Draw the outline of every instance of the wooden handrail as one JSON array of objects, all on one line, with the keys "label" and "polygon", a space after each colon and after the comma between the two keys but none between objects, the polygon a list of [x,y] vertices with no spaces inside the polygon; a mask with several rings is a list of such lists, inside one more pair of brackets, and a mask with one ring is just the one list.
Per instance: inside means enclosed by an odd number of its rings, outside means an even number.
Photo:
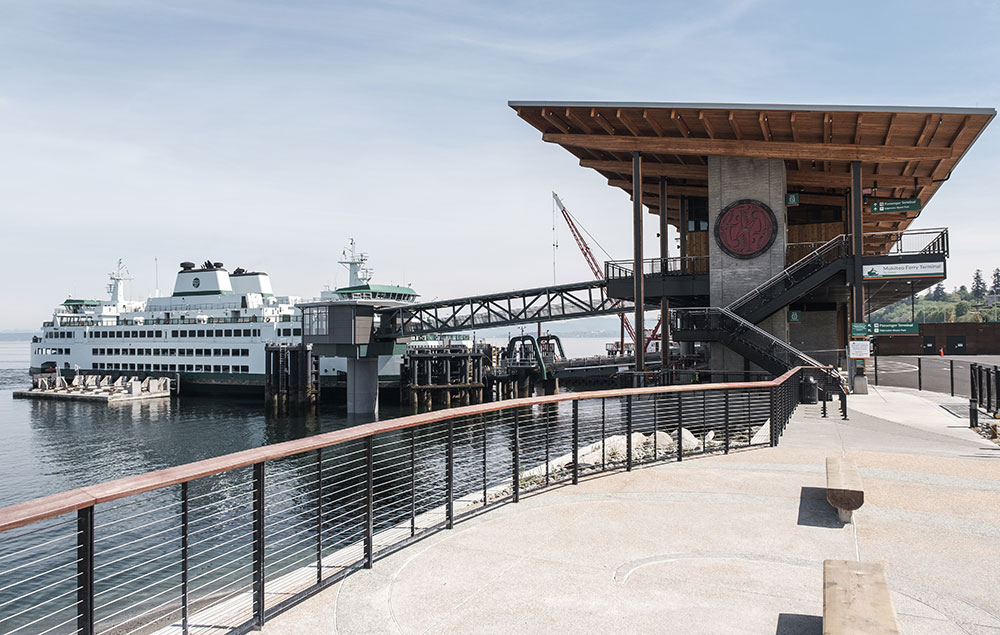
[{"label": "wooden handrail", "polygon": [[783,384],[801,369],[816,369],[811,366],[801,366],[790,370],[778,378],[768,381],[717,383],[607,390],[525,398],[441,410],[359,425],[344,429],[228,454],[222,456],[74,489],[0,508],[0,532],[13,529],[96,505],[191,481],[259,463],[336,445],[372,435],[420,426],[449,419],[517,408],[587,399],[612,398],[640,395],[734,389],[770,388]]}]

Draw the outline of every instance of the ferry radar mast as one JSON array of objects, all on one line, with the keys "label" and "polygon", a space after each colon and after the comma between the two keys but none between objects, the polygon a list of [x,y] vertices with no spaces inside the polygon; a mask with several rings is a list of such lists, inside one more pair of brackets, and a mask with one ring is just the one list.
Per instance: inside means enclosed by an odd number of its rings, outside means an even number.
[{"label": "ferry radar mast", "polygon": [[122,305],[125,301],[125,295],[124,282],[133,280],[130,274],[122,259],[118,259],[116,271],[109,274],[109,277],[112,282],[107,285],[107,291],[111,298],[111,303],[117,306]]},{"label": "ferry radar mast", "polygon": [[349,287],[357,287],[368,283],[373,274],[372,270],[363,266],[368,260],[367,254],[361,253],[357,253],[355,241],[352,237],[348,247],[341,256],[345,259],[337,262],[347,267],[349,272]]}]

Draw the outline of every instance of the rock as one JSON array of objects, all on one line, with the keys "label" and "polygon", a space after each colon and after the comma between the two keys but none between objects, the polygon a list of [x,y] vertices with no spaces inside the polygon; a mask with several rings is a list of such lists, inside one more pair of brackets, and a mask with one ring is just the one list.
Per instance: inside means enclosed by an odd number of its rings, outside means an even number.
[{"label": "rock", "polygon": [[673,438],[665,432],[657,431],[655,434],[655,442],[657,454],[661,454],[673,452],[676,448],[676,444]]},{"label": "rock", "polygon": [[581,465],[600,465],[602,462],[602,457],[599,445],[595,451],[591,451],[581,454],[579,458]]},{"label": "rock", "polygon": [[641,433],[637,432],[633,432],[631,435],[631,439],[633,454],[638,450],[648,443],[651,443],[650,439]]},{"label": "rock", "polygon": [[706,447],[711,446],[719,446],[723,445],[723,441],[715,439],[715,430],[708,432],[705,436],[704,440],[704,444]]},{"label": "rock", "polygon": [[[681,436],[682,446],[685,451],[690,450],[701,449],[701,443],[694,434],[685,428],[681,428]],[[676,433],[673,438],[676,442]]]}]

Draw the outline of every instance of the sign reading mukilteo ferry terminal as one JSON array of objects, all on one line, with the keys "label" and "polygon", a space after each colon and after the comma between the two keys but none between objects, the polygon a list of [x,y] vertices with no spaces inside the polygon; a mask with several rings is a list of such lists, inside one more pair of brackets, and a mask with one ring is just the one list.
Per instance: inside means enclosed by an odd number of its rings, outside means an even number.
[{"label": "sign reading mukilteo ferry terminal", "polygon": [[716,221],[715,232],[716,241],[723,251],[734,258],[749,259],[755,258],[766,252],[774,242],[777,234],[777,223],[775,215],[765,203],[751,199],[741,199],[730,204],[722,212]]}]

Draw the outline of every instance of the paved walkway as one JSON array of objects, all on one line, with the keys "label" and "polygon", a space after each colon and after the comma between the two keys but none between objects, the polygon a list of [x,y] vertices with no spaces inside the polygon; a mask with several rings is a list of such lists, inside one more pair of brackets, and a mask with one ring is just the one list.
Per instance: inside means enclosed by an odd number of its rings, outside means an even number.
[{"label": "paved walkway", "polygon": [[[299,633],[456,633],[651,632],[674,633],[822,633],[822,560],[831,558],[885,561],[895,606],[906,634],[1000,633],[1000,447],[967,430],[967,422],[941,406],[967,407],[967,401],[903,389],[873,388],[870,395],[850,397],[850,421],[841,421],[835,409],[823,420],[817,406],[800,406],[778,448],[744,451],[603,476],[531,496],[440,533],[380,561],[267,623],[264,635]],[[866,485],[866,505],[855,513],[855,524],[842,525],[825,500],[824,457],[840,451],[856,460]]]}]

